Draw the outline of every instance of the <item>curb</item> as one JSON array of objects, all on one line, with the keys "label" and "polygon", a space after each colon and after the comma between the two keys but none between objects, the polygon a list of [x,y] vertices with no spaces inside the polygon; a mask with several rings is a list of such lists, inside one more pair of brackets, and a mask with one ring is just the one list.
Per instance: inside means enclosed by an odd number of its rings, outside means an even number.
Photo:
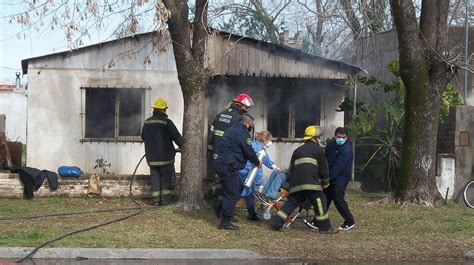
[{"label": "curb", "polygon": [[[148,249],[137,248],[125,249],[101,248],[42,248],[32,257],[36,259],[128,259],[159,260],[187,259],[210,260],[226,260],[230,259],[249,260],[265,260],[274,259],[273,257],[265,256],[253,251],[238,249],[170,249],[166,248]],[[35,248],[28,248],[13,247],[9,248],[0,248],[0,258],[5,259],[21,259],[30,253]]]},{"label": "curb", "polygon": [[466,261],[473,262],[474,264],[474,250],[469,250],[471,251],[467,251],[464,255],[464,260]]}]

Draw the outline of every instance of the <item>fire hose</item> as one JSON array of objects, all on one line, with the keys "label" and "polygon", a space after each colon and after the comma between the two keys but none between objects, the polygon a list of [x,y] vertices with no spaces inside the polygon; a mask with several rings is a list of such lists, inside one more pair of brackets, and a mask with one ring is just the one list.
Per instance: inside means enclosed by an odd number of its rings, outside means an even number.
[{"label": "fire hose", "polygon": [[134,171],[130,180],[128,198],[136,205],[135,207],[121,208],[107,209],[87,211],[80,212],[58,213],[38,215],[26,216],[0,217],[0,220],[24,220],[41,218],[57,216],[63,216],[80,215],[94,213],[135,210],[136,211],[125,216],[114,219],[113,220],[101,223],[85,228],[73,231],[45,242],[36,247],[27,255],[23,258],[17,261],[17,263],[21,263],[26,260],[30,259],[38,250],[50,244],[72,235],[92,230],[101,227],[122,221],[138,215],[144,211],[144,207],[133,198],[132,188],[133,184],[138,168],[145,156],[143,155],[136,166]]}]

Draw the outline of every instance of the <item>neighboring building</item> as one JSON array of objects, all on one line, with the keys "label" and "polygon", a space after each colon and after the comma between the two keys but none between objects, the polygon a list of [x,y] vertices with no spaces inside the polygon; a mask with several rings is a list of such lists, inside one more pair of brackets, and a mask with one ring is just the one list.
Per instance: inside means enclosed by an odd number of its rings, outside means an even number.
[{"label": "neighboring building", "polygon": [[[465,105],[458,106],[452,110],[447,120],[439,123],[438,138],[438,144],[437,148],[438,154],[451,154],[455,159],[455,173],[454,190],[456,194],[461,190],[474,173],[474,147],[472,146],[474,142],[474,84],[473,80],[474,74],[468,72],[468,81],[465,101]],[[398,59],[399,55],[398,46],[398,38],[396,30],[389,31],[359,39],[356,45],[356,54],[351,62],[358,65],[372,75],[376,76],[379,80],[388,81],[393,81],[396,77],[389,72],[387,66],[389,62]],[[380,103],[394,95],[384,93],[383,90],[375,91],[367,87],[361,86],[358,93],[359,99],[366,103]],[[448,34],[451,47],[464,54],[465,41],[465,27],[455,26],[451,26]],[[459,70],[459,72],[451,82],[454,86],[458,88],[461,95],[464,96],[464,84],[465,70]],[[474,50],[474,27],[469,27],[468,57],[473,58]],[[474,60],[470,60],[470,68],[474,70]]]},{"label": "neighboring building", "polygon": [[296,32],[293,38],[289,37],[289,30],[283,30],[283,32],[279,33],[279,40],[280,44],[286,46],[297,49],[302,50],[303,46],[304,35],[303,31],[300,31]]},{"label": "neighboring building", "polygon": [[[397,31],[395,29],[359,39],[356,43],[356,48],[355,55],[350,62],[359,66],[370,74],[376,76],[379,80],[388,81],[393,81],[396,77],[388,71],[387,64],[399,58]],[[464,59],[464,41],[465,27],[455,26],[450,26],[448,36],[451,47],[461,53]],[[382,91],[377,92],[368,91],[362,87],[358,95],[365,102],[380,102],[390,96]],[[470,106],[474,106],[474,83],[472,82],[474,74],[468,72],[468,87],[467,91],[466,104]],[[458,87],[461,94],[464,94],[464,79],[465,71],[461,69],[452,82],[454,86]],[[474,27],[469,27],[468,56],[472,58],[474,51]],[[471,69],[474,69],[474,60],[470,59]]]},{"label": "neighboring building", "polygon": [[[183,101],[172,49],[169,38],[154,32],[84,47],[76,50],[22,60],[23,73],[28,75],[28,107],[27,166],[54,170],[60,165],[75,165],[90,173],[96,164],[95,159],[104,158],[111,163],[110,171],[119,174],[131,174],[136,164],[144,153],[143,144],[140,139],[140,131],[144,120],[150,115],[152,102],[158,97],[166,99],[169,105],[168,114],[181,132],[183,121]],[[343,114],[335,111],[344,97],[343,83],[347,77],[358,72],[359,68],[345,63],[307,54],[296,49],[220,32],[208,36],[207,45],[207,65],[213,73],[209,85],[206,128],[216,113],[223,110],[225,104],[240,93],[249,93],[254,100],[256,106],[249,111],[256,119],[256,130],[271,130],[277,143],[269,150],[273,157],[283,168],[288,165],[291,153],[301,142],[305,126],[316,124],[323,126],[327,136],[331,136],[335,128],[343,125]],[[142,163],[138,173],[148,173],[147,163]],[[176,165],[178,172],[180,167],[180,158],[178,154]]]},{"label": "neighboring building", "polygon": [[5,114],[6,118],[5,123],[5,133],[7,140],[11,141],[15,141],[22,142],[24,145],[26,142],[26,130],[27,104],[26,92],[25,88],[22,86],[17,87],[15,84],[0,84],[0,114]]}]

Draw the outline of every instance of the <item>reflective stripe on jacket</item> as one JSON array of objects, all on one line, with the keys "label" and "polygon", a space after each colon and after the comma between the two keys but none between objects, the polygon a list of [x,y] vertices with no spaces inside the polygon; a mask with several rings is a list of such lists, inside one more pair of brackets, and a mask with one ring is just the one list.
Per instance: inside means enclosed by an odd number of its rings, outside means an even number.
[{"label": "reflective stripe on jacket", "polygon": [[241,114],[245,112],[236,103],[232,103],[229,108],[217,114],[213,121],[208,133],[208,150],[213,150],[215,154],[218,151],[214,150],[217,141],[222,137],[227,129],[233,125],[238,123],[241,116]]},{"label": "reflective stripe on jacket", "polygon": [[227,129],[223,137],[221,137],[220,141],[216,143],[216,149],[218,152],[215,156],[216,162],[224,164],[234,166],[232,167],[239,170],[243,169],[248,160],[257,165],[259,162],[258,158],[255,152],[252,148],[252,140],[249,133],[244,125],[240,123],[234,125]]},{"label": "reflective stripe on jacket", "polygon": [[324,149],[316,142],[309,140],[295,150],[292,156],[289,169],[291,173],[287,179],[287,185],[290,193],[306,190],[316,190],[321,191],[322,189],[321,182],[329,182],[329,177],[327,161],[325,156]]},{"label": "reflective stripe on jacket", "polygon": [[148,165],[151,166],[162,166],[172,164],[174,163],[176,153],[173,141],[181,148],[182,143],[182,139],[181,135],[174,124],[164,112],[155,112],[151,117],[146,120],[142,129],[141,137],[145,144],[145,153]]}]

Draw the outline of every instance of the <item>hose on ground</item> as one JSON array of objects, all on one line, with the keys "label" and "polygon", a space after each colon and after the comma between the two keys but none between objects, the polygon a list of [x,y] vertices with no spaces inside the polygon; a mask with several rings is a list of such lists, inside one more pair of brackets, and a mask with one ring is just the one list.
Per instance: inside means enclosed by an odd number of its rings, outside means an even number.
[{"label": "hose on ground", "polygon": [[142,161],[146,157],[143,155],[136,166],[131,178],[129,188],[129,193],[128,198],[137,206],[135,207],[128,208],[108,209],[82,212],[64,213],[44,215],[31,216],[17,217],[11,217],[7,219],[3,217],[0,220],[32,219],[40,218],[44,217],[57,216],[76,215],[92,213],[105,212],[120,211],[135,210],[135,212],[122,217],[117,218],[110,221],[105,222],[101,223],[85,228],[73,231],[45,242],[40,245],[36,247],[27,255],[23,258],[17,261],[17,263],[21,263],[33,257],[38,250],[50,244],[65,238],[69,236],[92,230],[101,227],[105,226],[122,221],[141,214],[144,210],[143,206],[134,199],[132,191],[132,188],[136,173],[137,170]]}]

